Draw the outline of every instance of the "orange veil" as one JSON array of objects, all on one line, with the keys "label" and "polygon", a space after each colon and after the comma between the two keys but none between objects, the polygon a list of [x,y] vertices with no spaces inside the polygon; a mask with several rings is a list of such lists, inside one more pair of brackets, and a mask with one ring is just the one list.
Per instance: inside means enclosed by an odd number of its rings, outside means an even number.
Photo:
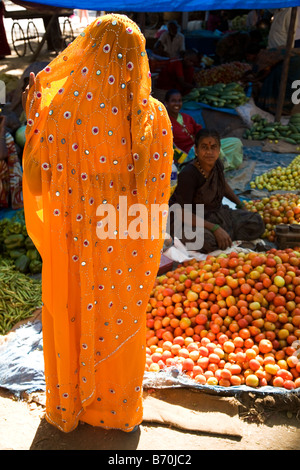
[{"label": "orange veil", "polygon": [[[35,87],[30,88],[27,103],[27,119],[26,142],[23,159],[23,193],[27,229],[43,259],[42,285],[43,295],[43,332],[46,390],[46,419],[66,433],[75,428],[80,420],[92,425],[129,431],[142,421],[142,385],[145,361],[145,320],[147,304],[159,265],[167,215],[172,157],[172,131],[167,113],[163,105],[150,96],[151,82],[144,38],[136,24],[125,16],[114,14],[98,18],[62,53],[37,75]],[[159,215],[149,209],[161,207]],[[124,201],[128,210],[125,218]],[[151,223],[155,229],[152,235]]]}]

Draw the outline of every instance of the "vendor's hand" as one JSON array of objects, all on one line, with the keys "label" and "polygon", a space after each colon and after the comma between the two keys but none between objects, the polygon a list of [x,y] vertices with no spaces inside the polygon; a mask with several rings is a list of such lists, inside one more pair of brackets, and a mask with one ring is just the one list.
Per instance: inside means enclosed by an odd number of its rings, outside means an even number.
[{"label": "vendor's hand", "polygon": [[236,208],[240,210],[247,210],[247,209],[246,205],[244,201],[238,201],[236,204]]},{"label": "vendor's hand", "polygon": [[220,227],[216,230],[215,229],[214,235],[218,245],[219,249],[224,250],[232,246],[232,241],[229,235],[225,230]]},{"label": "vendor's hand", "polygon": [[26,110],[26,103],[28,95],[29,89],[36,84],[35,83],[36,78],[34,73],[32,72],[31,71],[29,78],[29,83],[22,94],[22,105],[25,112]]}]

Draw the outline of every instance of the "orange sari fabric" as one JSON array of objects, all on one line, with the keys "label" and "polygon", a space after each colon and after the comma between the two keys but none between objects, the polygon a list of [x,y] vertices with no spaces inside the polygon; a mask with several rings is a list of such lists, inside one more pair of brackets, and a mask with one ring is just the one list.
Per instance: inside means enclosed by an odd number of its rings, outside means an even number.
[{"label": "orange sari fabric", "polygon": [[[35,87],[30,88],[27,103],[27,126],[23,165],[24,169],[23,186],[25,213],[27,229],[42,256],[43,326],[46,391],[46,419],[64,432],[72,431],[81,420],[92,425],[129,431],[142,421],[142,385],[145,361],[145,320],[147,304],[159,265],[168,211],[161,210],[159,218],[150,208],[168,204],[172,158],[172,133],[169,118],[163,105],[150,96],[151,82],[144,38],[136,24],[124,16],[112,14],[98,18],[62,53],[37,75]],[[124,200],[128,208],[128,221],[121,213]],[[140,235],[135,237],[127,235],[133,226]],[[146,209],[138,219],[137,207]],[[102,236],[105,226],[109,237]],[[151,222],[155,235],[151,235]],[[104,215],[105,206],[110,210]]]}]

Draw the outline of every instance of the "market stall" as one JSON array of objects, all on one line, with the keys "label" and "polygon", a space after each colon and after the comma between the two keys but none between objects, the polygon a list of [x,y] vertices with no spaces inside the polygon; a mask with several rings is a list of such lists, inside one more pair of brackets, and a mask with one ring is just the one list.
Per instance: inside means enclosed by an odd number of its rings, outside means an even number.
[{"label": "market stall", "polygon": [[[286,176],[291,174],[295,181],[294,187],[291,178],[284,180],[276,173],[275,160],[268,162],[275,172],[272,176],[288,183],[279,187],[263,185],[269,178],[261,176],[268,171],[262,171],[258,175],[249,174],[245,189],[245,198],[250,210],[261,212],[268,226],[264,238],[275,245],[270,249],[255,250],[256,245],[248,248],[240,247],[238,243],[224,253],[212,253],[207,256],[182,252],[185,259],[175,262],[170,253],[173,247],[181,249],[179,244],[169,247],[163,255],[173,262],[163,274],[157,277],[147,307],[147,328],[145,388],[187,387],[218,395],[237,395],[254,390],[259,394],[276,394],[298,393],[300,386],[300,363],[299,359],[300,331],[300,243],[283,249],[276,242],[274,224],[298,225],[300,221],[300,201],[298,192],[299,158],[289,155],[281,166],[287,168]],[[42,332],[39,319],[16,330],[15,338],[1,346],[0,386],[7,387],[15,393],[44,389],[42,357]],[[29,316],[40,307],[40,281],[33,281],[31,275],[41,271],[41,261],[28,240],[25,232],[15,234],[6,232],[3,241],[4,272],[10,270],[16,286],[17,281],[13,276],[17,272],[25,275],[31,282],[31,288],[22,293],[18,292],[17,300],[10,299],[9,310],[14,312],[25,298],[28,306],[30,292],[36,287],[35,295],[25,317],[15,316],[7,322],[7,313],[2,313],[4,334],[20,320]],[[185,100],[185,109],[198,112],[206,109],[232,116],[240,116],[237,109],[247,104],[249,97],[243,88],[233,80],[225,84],[221,82],[199,88]],[[252,119],[244,136],[253,142],[253,138],[264,136],[268,141],[281,140],[298,147],[298,121],[295,117],[284,125],[279,123],[280,111],[277,125]],[[30,380],[21,381],[24,370],[23,359],[32,353]],[[11,373],[9,383],[5,381],[15,354],[19,355],[14,377]],[[24,333],[29,341],[23,341],[24,353],[20,355],[20,339]],[[260,200],[250,192],[256,189],[264,191]],[[283,190],[285,194],[275,196],[273,189]],[[9,231],[10,222],[6,220],[2,225]],[[0,268],[0,280],[5,277]],[[14,288],[8,285],[7,289],[12,292]],[[193,8],[192,1],[187,7]]]}]

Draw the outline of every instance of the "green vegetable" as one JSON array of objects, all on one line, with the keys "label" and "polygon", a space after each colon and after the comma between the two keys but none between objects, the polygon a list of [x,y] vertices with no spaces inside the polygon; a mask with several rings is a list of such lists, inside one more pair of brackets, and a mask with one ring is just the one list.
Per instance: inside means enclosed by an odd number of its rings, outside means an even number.
[{"label": "green vegetable", "polygon": [[14,222],[10,224],[9,229],[11,233],[19,234],[22,233],[23,225],[19,222]]},{"label": "green vegetable", "polygon": [[40,256],[38,251],[34,248],[35,249],[31,249],[27,250],[26,255],[30,260],[39,260],[40,262]]},{"label": "green vegetable", "polygon": [[15,259],[16,259],[23,255],[24,254],[26,254],[26,250],[22,248],[17,249],[19,250],[13,250],[9,251],[9,254],[10,258]]},{"label": "green vegetable", "polygon": [[25,254],[24,254],[15,260],[15,266],[18,271],[22,273],[27,273],[29,268],[30,260]]},{"label": "green vegetable", "polygon": [[[294,145],[300,143],[300,133],[299,129],[297,125],[297,121],[298,117],[291,117],[288,125],[283,125],[279,122],[274,122],[272,123],[268,122],[259,115],[253,115],[251,118],[253,122],[251,129],[247,129],[243,136],[245,139],[262,140],[266,138],[273,140],[281,140]],[[256,134],[259,132],[259,135]]]},{"label": "green vegetable", "polygon": [[[41,258],[32,240],[28,235],[25,223],[24,209],[17,211],[11,219],[5,218],[0,221],[0,254],[6,259],[15,262],[19,270],[29,273],[29,264],[33,260],[37,260],[42,263]],[[25,262],[25,258],[21,258],[22,255],[26,255],[30,262]],[[18,259],[22,259],[22,262]]]},{"label": "green vegetable", "polygon": [[25,134],[26,126],[20,126],[22,127],[18,128],[15,134],[15,139],[17,144],[22,148],[25,146],[26,138],[25,139]]},{"label": "green vegetable", "polygon": [[24,243],[27,250],[32,249],[36,248],[35,247],[34,243],[33,242],[29,236],[25,239],[25,243]]},{"label": "green vegetable", "polygon": [[183,100],[184,102],[191,101],[195,101],[207,104],[211,106],[218,107],[227,107],[233,109],[247,102],[248,100],[244,91],[244,89],[239,83],[233,82],[228,84],[220,83],[209,86],[201,87],[194,89],[188,94],[184,96]]},{"label": "green vegetable", "polygon": [[0,266],[0,290],[1,294],[0,299],[0,334],[4,335],[17,323],[28,318],[33,314],[35,310],[41,306],[41,281],[39,280],[33,279],[28,275],[18,272],[12,264],[12,260],[6,260],[2,259]]},{"label": "green vegetable", "polygon": [[36,274],[41,273],[42,269],[42,264],[41,260],[39,260],[35,259],[31,261],[29,265],[29,269],[32,274]]},{"label": "green vegetable", "polygon": [[19,233],[19,234],[10,235],[6,238],[4,240],[4,244],[7,251],[9,251],[22,247],[24,242],[25,238],[23,234]]}]

